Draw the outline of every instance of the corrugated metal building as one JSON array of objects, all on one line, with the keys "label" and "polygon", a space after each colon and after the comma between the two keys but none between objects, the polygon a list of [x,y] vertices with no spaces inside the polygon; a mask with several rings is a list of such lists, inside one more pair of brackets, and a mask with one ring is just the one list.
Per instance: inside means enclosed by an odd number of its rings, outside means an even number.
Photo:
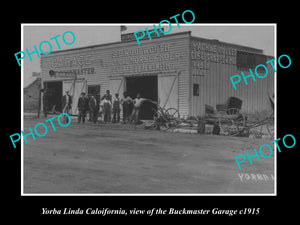
[{"label": "corrugated metal building", "polygon": [[[243,100],[242,111],[247,113],[263,111],[270,109],[267,93],[274,93],[274,75],[271,65],[268,65],[269,74],[266,78],[253,80],[248,78],[248,86],[243,82],[237,83],[237,90],[234,89],[230,80],[230,76],[243,72],[248,76],[250,67],[254,70],[256,65],[263,64],[273,57],[264,56],[262,50],[223,42],[195,37],[191,36],[191,32],[183,32],[163,36],[149,40],[141,40],[141,46],[135,40],[119,42],[59,51],[41,57],[41,75],[44,87],[57,90],[57,105],[66,89],[70,91],[75,103],[76,103],[81,91],[103,95],[108,88],[112,94],[118,93],[122,94],[125,89],[133,98],[139,91],[143,97],[159,101],[160,105],[166,108],[171,107],[177,108],[181,116],[195,116],[204,114],[205,104],[213,105],[225,103],[230,96],[236,96]],[[76,114],[76,104],[73,105],[72,112]]]}]

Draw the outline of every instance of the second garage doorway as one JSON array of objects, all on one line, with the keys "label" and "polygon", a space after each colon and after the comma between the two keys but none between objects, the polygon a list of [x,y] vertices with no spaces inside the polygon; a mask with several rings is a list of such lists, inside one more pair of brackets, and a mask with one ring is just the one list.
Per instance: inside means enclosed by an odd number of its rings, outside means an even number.
[{"label": "second garage doorway", "polygon": [[[151,76],[147,76],[127,77],[126,80],[126,90],[129,96],[134,100],[139,92],[141,96],[141,98],[145,98],[150,99],[157,102],[158,98],[158,88],[157,77],[158,76],[155,75]],[[140,115],[140,119],[145,120],[152,120],[156,108],[154,104],[149,102],[144,102],[141,107]]]}]

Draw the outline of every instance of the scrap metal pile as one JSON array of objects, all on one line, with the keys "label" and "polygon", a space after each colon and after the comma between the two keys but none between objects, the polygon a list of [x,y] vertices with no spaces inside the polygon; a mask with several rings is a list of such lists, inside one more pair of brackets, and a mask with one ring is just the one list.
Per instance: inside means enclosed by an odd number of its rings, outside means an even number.
[{"label": "scrap metal pile", "polygon": [[[164,109],[158,105],[154,108],[156,108],[153,120],[145,124],[145,129],[153,129],[189,133],[210,133],[220,135],[240,136],[254,138],[262,138],[266,137],[270,138],[274,138],[274,116],[273,112],[267,115],[247,114],[241,112],[242,100],[235,97],[230,97],[226,103],[216,105],[216,109],[209,105],[205,105],[205,115],[203,116],[185,118],[181,118],[177,109],[173,108]],[[273,111],[274,109],[274,105],[273,98],[269,97]]]}]

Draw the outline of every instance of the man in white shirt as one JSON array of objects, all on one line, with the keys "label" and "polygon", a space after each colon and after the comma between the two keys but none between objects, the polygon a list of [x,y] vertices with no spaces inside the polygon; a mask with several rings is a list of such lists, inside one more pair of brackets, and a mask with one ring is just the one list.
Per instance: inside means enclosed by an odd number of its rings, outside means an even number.
[{"label": "man in white shirt", "polygon": [[134,106],[133,109],[131,116],[131,121],[134,121],[135,124],[138,124],[139,120],[139,115],[141,106],[144,101],[149,101],[153,103],[155,103],[155,102],[149,99],[141,98],[139,93],[138,93],[136,98],[133,101]]},{"label": "man in white shirt", "polygon": [[[69,94],[69,91],[64,92],[66,93],[62,98],[62,112],[65,113],[69,114],[70,110],[72,106],[72,98]],[[64,119],[66,122],[67,118],[67,117],[65,117]]]},{"label": "man in white shirt", "polygon": [[109,96],[106,96],[102,101],[101,103],[102,109],[104,120],[105,124],[107,122],[111,122],[111,112],[112,104],[110,98],[109,100]]}]

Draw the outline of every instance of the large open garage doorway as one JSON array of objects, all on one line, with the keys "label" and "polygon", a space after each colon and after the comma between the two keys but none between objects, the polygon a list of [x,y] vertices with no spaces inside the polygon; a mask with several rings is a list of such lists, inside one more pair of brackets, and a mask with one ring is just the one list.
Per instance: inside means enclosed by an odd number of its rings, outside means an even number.
[{"label": "large open garage doorway", "polygon": [[47,106],[47,111],[55,111],[62,112],[62,106],[61,102],[62,96],[62,81],[53,81],[49,82],[44,82],[44,88],[46,92],[47,99],[46,108]]},{"label": "large open garage doorway", "polygon": [[[158,96],[157,76],[140,76],[136,77],[127,77],[126,80],[126,90],[130,97],[134,99],[135,98],[136,98],[137,93],[140,93],[142,98],[145,98],[150,99],[157,102]],[[153,119],[154,110],[152,109],[156,106],[149,102],[144,102],[141,107],[140,115],[140,119],[144,120]]]}]

